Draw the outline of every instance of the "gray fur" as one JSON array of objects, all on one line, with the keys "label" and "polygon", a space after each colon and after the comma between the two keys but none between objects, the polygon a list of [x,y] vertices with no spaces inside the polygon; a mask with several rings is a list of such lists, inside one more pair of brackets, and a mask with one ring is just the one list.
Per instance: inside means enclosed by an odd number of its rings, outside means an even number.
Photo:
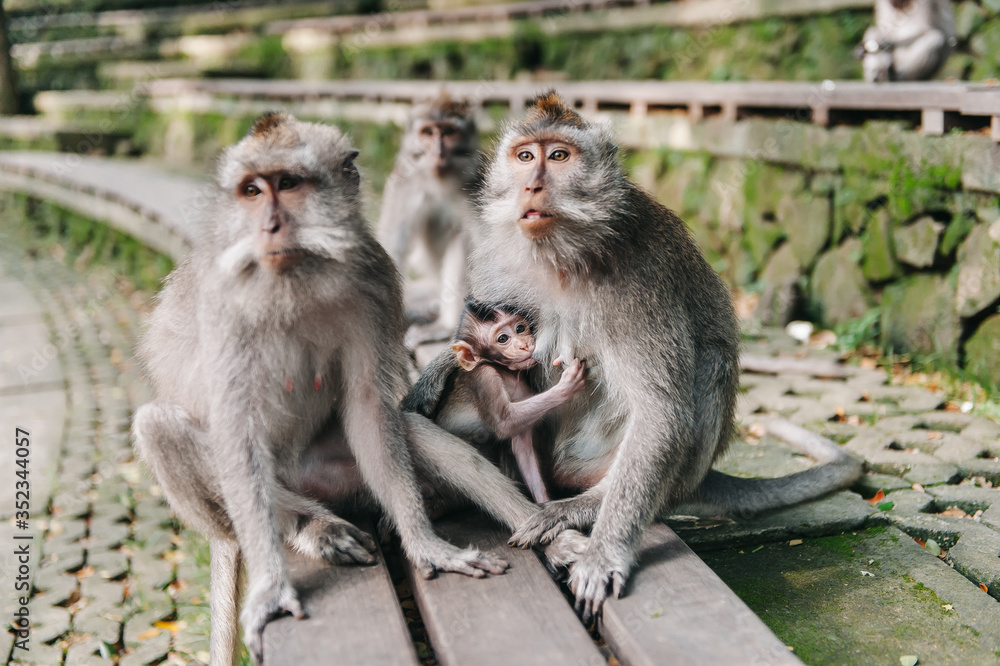
[{"label": "gray fur", "polygon": [[[408,336],[408,344],[447,339],[457,328],[467,290],[468,226],[474,210],[471,198],[477,182],[479,151],[477,127],[469,106],[443,95],[436,100],[417,106],[411,115],[394,168],[386,182],[378,230],[379,238],[400,270],[408,276],[411,270],[436,282],[438,293],[436,318],[429,323],[415,326]],[[420,129],[431,124],[439,131],[446,126],[456,132],[454,146],[442,152],[440,137],[424,136]],[[426,313],[415,312],[410,319],[427,319]]]},{"label": "gray fur", "polygon": [[864,79],[871,82],[925,80],[933,77],[943,66],[956,43],[956,29],[953,6],[951,0],[875,0],[875,24],[867,29],[858,50],[862,63]]},{"label": "gray fur", "polygon": [[[739,331],[728,289],[702,256],[680,219],[627,179],[618,161],[617,148],[604,127],[583,122],[550,93],[523,124],[505,127],[488,171],[483,194],[481,223],[472,255],[471,296],[483,301],[508,303],[533,314],[537,321],[535,389],[542,390],[559,380],[550,365],[556,356],[586,360],[589,387],[549,413],[544,427],[535,432],[550,438],[554,480],[576,496],[545,504],[516,531],[511,543],[526,546],[552,542],[567,528],[590,530],[589,545],[582,550],[578,534],[565,543],[553,542],[554,558],[562,564],[575,552],[568,580],[585,617],[597,612],[608,594],[619,594],[635,563],[636,551],[647,524],[691,497],[735,513],[764,506],[756,500],[761,483],[702,485],[713,462],[724,452],[732,436],[738,380]],[[574,145],[579,155],[559,168],[559,178],[533,175],[528,188],[512,155],[518,144],[553,140]],[[848,481],[822,465],[800,475],[767,482],[776,496],[792,502],[824,494]],[[550,236],[532,241],[518,230],[526,190],[548,190],[543,207],[559,221]],[[405,403],[419,411],[440,410],[443,398],[433,391],[447,386],[448,362],[439,357]]]},{"label": "gray fur", "polygon": [[[180,516],[208,535],[212,544],[212,663],[229,664],[236,658],[234,630],[240,555],[245,561],[250,586],[241,619],[252,659],[262,661],[262,632],[267,620],[286,611],[302,617],[302,607],[286,573],[283,545],[334,563],[373,563],[375,544],[369,536],[331,512],[330,508],[377,504],[399,532],[405,553],[426,576],[440,570],[480,576],[505,570],[504,561],[473,549],[461,550],[435,536],[423,507],[407,437],[417,451],[448,447],[447,434],[411,415],[404,419],[397,405],[407,389],[407,353],[402,343],[405,327],[399,274],[360,216],[355,152],[337,128],[301,122],[280,113],[259,118],[250,134],[222,157],[213,207],[205,214],[203,237],[190,256],[169,277],[138,349],[158,399],[136,411],[133,427],[136,448]],[[473,497],[512,524],[528,513],[513,484],[497,473],[475,488]],[[288,174],[303,179],[298,187],[277,195],[283,203],[263,218],[243,198],[246,179],[273,177],[266,174]],[[267,269],[271,238],[283,238],[281,247],[301,259],[280,272]]]}]

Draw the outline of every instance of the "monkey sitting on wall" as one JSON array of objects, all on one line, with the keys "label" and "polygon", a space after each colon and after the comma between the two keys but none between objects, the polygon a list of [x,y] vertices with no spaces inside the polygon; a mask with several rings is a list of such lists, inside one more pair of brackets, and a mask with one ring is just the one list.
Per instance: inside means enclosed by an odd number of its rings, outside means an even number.
[{"label": "monkey sitting on wall", "polygon": [[[478,577],[506,570],[505,561],[474,549],[460,549],[435,536],[424,508],[413,465],[437,471],[439,484],[451,483],[512,525],[529,515],[530,504],[507,478],[468,471],[491,467],[484,459],[449,452],[452,437],[415,415],[402,416],[398,405],[407,388],[407,357],[400,277],[360,214],[357,153],[335,127],[300,122],[286,114],[266,114],[221,159],[212,209],[205,216],[204,236],[190,255],[169,277],[140,344],[141,356],[157,397],[136,412],[133,425],[135,445],[179,515],[208,536],[211,548],[211,661],[216,665],[235,663],[238,652],[237,595],[241,559],[245,561],[250,583],[241,618],[251,658],[258,664],[263,660],[262,633],[268,620],[283,613],[304,616],[298,594],[289,581],[283,549],[286,544],[307,555],[337,564],[374,563],[375,542],[365,533],[333,512],[360,504],[380,506],[398,532],[406,555],[428,576],[440,569]],[[422,451],[456,461],[450,468],[436,460],[419,460]]]},{"label": "monkey sitting on wall", "polygon": [[[533,367],[535,343],[529,322],[523,314],[502,306],[490,306],[470,300],[466,304],[458,331],[451,347],[462,370],[456,374],[448,402],[435,417],[435,422],[447,431],[471,442],[481,443],[484,428],[493,436],[489,440],[510,439],[518,471],[535,502],[549,501],[549,497],[542,475],[540,461],[533,445],[532,426],[547,413],[565,402],[585,387],[584,364],[575,358],[563,372],[555,386],[540,394],[534,394],[521,373]],[[562,359],[556,359],[553,365],[562,365]]]},{"label": "monkey sitting on wall", "polygon": [[956,43],[956,30],[953,7],[950,0],[875,0],[875,24],[868,28],[856,52],[862,63],[864,79],[869,82],[926,80],[932,78],[943,66]]},{"label": "monkey sitting on wall", "polygon": [[[569,584],[585,619],[597,612],[608,595],[620,595],[631,572],[644,531],[651,522],[678,508],[710,515],[747,515],[808,500],[849,485],[861,474],[861,465],[828,439],[814,447],[822,464],[802,472],[774,479],[741,479],[710,469],[734,435],[735,404],[739,385],[739,328],[728,289],[701,254],[681,220],[628,179],[618,159],[618,147],[606,127],[588,122],[553,92],[534,99],[525,120],[505,127],[487,171],[482,194],[482,210],[470,257],[472,297],[509,304],[531,314],[538,324],[534,367],[527,372],[535,390],[557,384],[552,359],[583,358],[587,360],[588,390],[579,392],[543,418],[544,448],[551,452],[552,482],[560,491],[574,496],[539,505],[510,540],[515,546],[557,545],[570,534],[561,562],[569,564]],[[427,415],[445,410],[451,398],[447,379],[458,363],[447,349],[427,366],[403,407]],[[573,530],[590,531],[587,538]]]},{"label": "monkey sitting on wall", "polygon": [[[447,94],[413,109],[394,168],[386,183],[378,229],[379,238],[406,279],[412,274],[429,279],[435,284],[436,303],[429,309],[436,320],[416,324],[407,336],[408,345],[414,346],[423,342],[448,339],[457,327],[467,292],[468,225],[475,213],[471,201],[478,177],[478,135],[473,114],[468,104],[451,99]],[[428,318],[428,314],[415,309],[410,323]]]}]

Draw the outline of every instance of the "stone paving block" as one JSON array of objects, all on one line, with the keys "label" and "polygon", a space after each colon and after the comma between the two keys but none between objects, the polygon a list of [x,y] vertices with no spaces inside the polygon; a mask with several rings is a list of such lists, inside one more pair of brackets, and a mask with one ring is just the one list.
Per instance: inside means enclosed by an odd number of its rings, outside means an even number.
[{"label": "stone paving block", "polygon": [[88,634],[100,640],[113,644],[118,641],[121,627],[120,611],[115,614],[113,606],[107,606],[108,598],[96,600],[76,613],[73,617],[74,632]]},{"label": "stone paving block", "polygon": [[[119,517],[112,515],[109,519],[96,513],[90,524],[90,533],[89,542],[93,547],[106,549],[115,548],[130,538],[130,525],[126,522],[121,522]],[[112,510],[117,513],[117,508]]]},{"label": "stone paving block", "polygon": [[903,475],[904,479],[911,483],[916,483],[926,487],[938,484],[951,483],[958,481],[960,477],[957,465],[945,463],[927,463],[919,462],[910,465]]},{"label": "stone paving block", "polygon": [[32,641],[40,643],[48,643],[68,632],[70,628],[71,615],[68,609],[61,607],[49,605],[41,601],[41,598],[36,596],[29,606],[31,611]]},{"label": "stone paving block", "polygon": [[957,506],[971,515],[978,510],[986,510],[995,504],[1000,506],[1000,489],[992,488],[986,488],[964,485],[946,485],[928,488],[926,492],[934,497],[935,508],[942,510],[950,506]]},{"label": "stone paving block", "polygon": [[59,573],[54,575],[45,575],[44,578],[40,577],[35,582],[41,593],[34,595],[39,599],[45,603],[51,605],[59,604],[64,602],[71,597],[75,595],[78,588],[78,582],[74,576],[63,573]]},{"label": "stone paving block", "polygon": [[880,490],[887,493],[897,490],[905,489],[909,489],[912,484],[898,477],[883,474],[873,473],[869,473],[862,476],[851,489],[857,492],[864,498],[869,498],[875,496]]},{"label": "stone paving block", "polygon": [[977,584],[986,584],[990,595],[1000,601],[1000,533],[975,521],[967,520],[961,536],[948,553],[948,558],[954,565],[955,569]]},{"label": "stone paving block", "polygon": [[72,644],[66,649],[65,666],[96,666],[108,664],[110,662],[100,656],[101,640],[90,637],[82,641]]},{"label": "stone paving block", "polygon": [[21,664],[26,664],[41,666],[52,666],[62,663],[64,654],[61,648],[31,641],[29,644],[30,650],[26,651],[14,648],[9,665],[12,666],[17,666]]},{"label": "stone paving block", "polygon": [[963,461],[958,465],[960,474],[965,478],[982,477],[988,480],[996,487],[1000,487],[1000,460],[988,459],[977,459],[979,460]]},{"label": "stone paving block", "polygon": [[170,649],[171,641],[171,632],[158,628],[153,625],[167,616],[163,609],[158,609],[140,613],[128,619],[125,624],[124,639],[126,647],[130,652],[122,659],[121,664],[145,664],[165,656]]},{"label": "stone paving block", "polygon": [[945,550],[952,549],[968,526],[963,519],[945,517],[933,514],[915,513],[906,513],[895,509],[891,511],[878,513],[872,517],[872,522],[892,525],[911,536],[925,540],[932,538]]},{"label": "stone paving block", "polygon": [[106,580],[119,578],[124,576],[127,572],[129,568],[129,561],[127,556],[122,552],[113,550],[105,551],[96,551],[92,550],[88,552],[87,565],[94,568],[95,574],[98,578]]}]

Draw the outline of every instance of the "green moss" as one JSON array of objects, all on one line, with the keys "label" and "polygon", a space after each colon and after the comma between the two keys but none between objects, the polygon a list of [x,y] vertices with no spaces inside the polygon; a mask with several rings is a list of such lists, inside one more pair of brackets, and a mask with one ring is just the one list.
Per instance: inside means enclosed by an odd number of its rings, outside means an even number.
[{"label": "green moss", "polygon": [[149,248],[133,237],[61,206],[18,193],[5,193],[0,196],[0,212],[17,234],[36,251],[53,251],[58,244],[64,251],[66,260],[78,266],[101,265],[129,278],[138,288],[157,291],[163,279],[174,267],[171,259]]}]

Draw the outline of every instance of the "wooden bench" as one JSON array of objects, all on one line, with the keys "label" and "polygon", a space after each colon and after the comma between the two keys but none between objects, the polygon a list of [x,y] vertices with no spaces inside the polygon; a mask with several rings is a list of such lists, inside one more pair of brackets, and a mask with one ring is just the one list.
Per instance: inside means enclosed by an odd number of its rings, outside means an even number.
[{"label": "wooden bench", "polygon": [[[598,628],[607,645],[601,649],[574,614],[570,601],[534,552],[506,547],[507,533],[475,515],[465,514],[438,523],[438,532],[457,545],[472,545],[503,555],[512,565],[507,574],[477,580],[449,573],[426,581],[409,568],[407,573],[436,658],[443,666],[540,665],[605,665],[611,655],[624,665],[668,664],[795,664],[802,663],[666,525],[650,527],[642,544],[639,569],[633,574],[622,599],[608,601]],[[282,618],[269,624],[265,633],[265,661],[268,666],[319,664],[419,664],[392,582],[383,561],[372,567],[329,567],[297,557],[292,560],[292,576],[303,595],[309,619]]]}]

